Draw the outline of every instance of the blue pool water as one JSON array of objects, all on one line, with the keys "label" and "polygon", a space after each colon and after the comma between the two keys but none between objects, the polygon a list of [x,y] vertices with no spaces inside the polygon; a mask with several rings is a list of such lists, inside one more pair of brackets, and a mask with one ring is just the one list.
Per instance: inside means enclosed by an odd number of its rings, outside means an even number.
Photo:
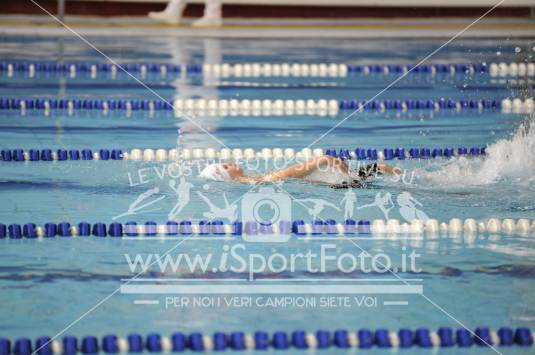
[{"label": "blue pool water", "polygon": [[[405,249],[422,254],[418,262],[424,295],[402,296],[410,303],[404,307],[300,308],[224,307],[167,309],[161,305],[133,305],[134,296],[118,292],[67,330],[64,334],[93,335],[183,331],[284,330],[348,329],[384,327],[388,329],[449,326],[535,327],[535,246],[533,236],[486,234],[477,236],[440,234],[435,236],[376,238],[369,236],[354,240],[334,239],[339,253],[384,253],[399,261]],[[535,218],[535,136],[529,115],[474,110],[458,112],[361,112],[350,118],[312,148],[457,147],[487,146],[488,157],[391,162],[415,177],[409,185],[383,178],[356,192],[358,209],[353,218],[370,220],[386,217],[378,207],[370,207],[378,193],[391,193],[394,205],[387,217],[404,220],[395,199],[406,191],[422,204],[419,208],[432,218],[447,222],[450,218]],[[92,238],[71,238],[2,240],[0,275],[1,294],[0,333],[7,337],[55,335],[132,277],[124,254],[165,254],[178,240],[125,240]],[[177,199],[168,182],[173,179],[160,163],[122,161],[0,163],[0,223],[99,222],[155,221],[164,224]],[[289,40],[143,39],[93,38],[92,43],[118,62],[227,63],[415,63],[443,43],[436,40],[392,41],[378,40]],[[71,116],[58,110],[45,117],[42,111],[1,110],[0,115],[0,149],[26,149],[175,148],[220,147],[212,138],[184,119],[176,119],[169,110],[150,115],[138,112],[127,118],[123,112],[78,112]],[[229,99],[369,99],[395,79],[395,75],[363,75],[347,78],[231,78],[209,81],[199,75],[171,79],[149,78],[146,83],[165,99],[184,98]],[[195,117],[196,122],[230,148],[305,148],[345,117],[343,112],[336,117],[286,116],[254,117]],[[533,97],[533,82],[523,78],[491,78],[485,75],[434,78],[424,75],[410,75],[382,94],[378,99],[493,99]],[[138,83],[124,75],[116,79],[38,75],[34,80],[19,74],[12,78],[0,75],[0,97],[146,98],[156,98]],[[494,40],[457,40],[429,60],[434,63],[533,62],[532,40]],[[1,60],[28,60],[104,62],[104,58],[75,39],[38,39],[3,37]],[[195,175],[186,177],[192,185],[191,201],[176,218],[183,220],[204,220],[207,205],[196,192],[200,192],[218,205],[239,200],[252,186],[202,180]],[[295,199],[320,198],[338,206],[347,191],[289,181],[281,187]],[[323,242],[292,238],[288,243],[249,243],[248,250],[263,254],[280,253],[287,255],[310,249],[317,252]],[[174,252],[220,254],[224,246],[244,242],[206,239],[184,241]],[[142,192],[158,187],[160,201],[135,215],[118,218]],[[184,269],[165,274],[151,269],[148,278],[201,277]],[[293,203],[292,219],[312,219],[303,205]],[[312,276],[300,269],[275,275],[280,278],[304,278]],[[342,221],[344,213],[327,207],[320,216]],[[399,300],[399,296],[385,295],[380,300]],[[389,274],[373,274],[374,279],[389,278]],[[527,353],[518,349],[507,349],[507,353]],[[488,349],[471,349],[475,353],[489,353]],[[447,350],[451,353],[466,354],[465,350]],[[339,277],[334,270],[323,277]],[[415,277],[409,273],[400,273],[403,278]],[[350,278],[367,277],[351,273]]]}]

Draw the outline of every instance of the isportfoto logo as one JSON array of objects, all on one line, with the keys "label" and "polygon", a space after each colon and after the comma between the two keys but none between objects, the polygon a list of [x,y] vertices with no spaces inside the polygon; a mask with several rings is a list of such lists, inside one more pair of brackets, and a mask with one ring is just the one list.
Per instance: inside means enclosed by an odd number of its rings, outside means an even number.
[{"label": "isportfoto logo", "polygon": [[357,254],[349,253],[339,253],[336,244],[328,243],[320,245],[319,250],[308,249],[304,252],[294,253],[274,253],[266,255],[258,253],[248,252],[245,244],[238,243],[234,245],[224,245],[221,252],[215,253],[210,252],[205,255],[181,253],[174,255],[168,254],[164,256],[157,254],[137,255],[133,257],[128,254],[124,255],[132,274],[145,273],[155,269],[161,274],[168,274],[187,273],[191,274],[222,273],[234,273],[238,275],[247,275],[249,280],[254,280],[257,275],[274,275],[284,273],[293,273],[297,271],[316,275],[335,271],[344,274],[349,274],[357,272],[365,274],[374,273],[382,274],[387,272],[418,273],[422,271],[416,267],[416,261],[421,255],[414,251],[408,252],[404,246],[403,251],[397,258],[395,266],[393,261],[388,255],[383,253],[371,254],[364,251]]}]

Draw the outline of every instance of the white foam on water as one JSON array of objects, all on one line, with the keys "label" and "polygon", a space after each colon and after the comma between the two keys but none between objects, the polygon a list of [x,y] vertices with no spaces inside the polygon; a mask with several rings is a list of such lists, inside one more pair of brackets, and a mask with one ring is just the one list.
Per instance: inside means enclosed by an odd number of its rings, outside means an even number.
[{"label": "white foam on water", "polygon": [[532,117],[531,121],[522,124],[511,138],[500,140],[486,148],[486,156],[478,159],[461,157],[448,162],[434,171],[417,171],[417,175],[432,183],[443,186],[468,186],[487,185],[506,179],[515,184],[527,185],[535,181],[535,124]]}]

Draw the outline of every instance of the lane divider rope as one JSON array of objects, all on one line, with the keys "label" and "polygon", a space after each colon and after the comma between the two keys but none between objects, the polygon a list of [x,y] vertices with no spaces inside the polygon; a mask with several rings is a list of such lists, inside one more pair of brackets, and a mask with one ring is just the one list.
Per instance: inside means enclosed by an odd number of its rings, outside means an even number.
[{"label": "lane divider rope", "polygon": [[[120,64],[125,70],[145,76],[149,74],[157,74],[161,76],[174,76],[182,74],[194,75],[199,74],[216,77],[344,77],[358,75],[381,74],[400,74],[408,72],[416,74],[434,75],[439,74],[463,74],[467,75],[482,74],[487,74],[493,77],[518,76],[535,76],[535,63],[510,63],[501,62],[497,63],[479,63],[423,64],[416,67],[412,64],[354,64],[332,63],[248,63],[194,64],[131,63]],[[16,71],[26,73],[32,78],[38,73],[64,73],[74,78],[80,74],[88,74],[93,79],[100,73],[106,73],[113,78],[122,72],[116,65],[107,63],[71,62],[41,62],[14,61],[12,62],[0,62],[0,73],[4,73],[9,76],[13,76]]]},{"label": "lane divider rope", "polygon": [[5,338],[0,338],[0,355],[30,355],[33,350],[40,349],[36,354],[43,355],[61,354],[72,355],[78,352],[85,354],[95,354],[101,351],[108,353],[139,353],[145,351],[151,352],[216,351],[229,350],[240,351],[249,349],[264,350],[270,349],[283,350],[298,349],[357,348],[363,349],[378,348],[448,348],[456,346],[463,348],[474,346],[486,347],[490,345],[508,347],[514,346],[527,347],[533,346],[534,335],[529,328],[523,327],[516,328],[502,327],[495,331],[485,327],[477,327],[473,334],[465,328],[453,329],[449,327],[441,327],[435,331],[425,327],[414,330],[403,328],[396,332],[384,328],[373,330],[364,328],[357,331],[341,329],[333,331],[321,330],[314,332],[298,330],[292,332],[276,331],[271,334],[263,331],[247,334],[243,332],[216,332],[211,336],[198,332],[187,334],[177,332],[168,337],[155,333],[150,333],[145,337],[136,333],[129,334],[126,338],[110,335],[103,336],[100,340],[94,336],[86,336],[82,338],[67,335],[60,340],[52,340],[48,337],[37,338],[33,345],[29,338],[17,338],[11,346],[11,341]]},{"label": "lane divider rope", "polygon": [[358,220],[347,219],[341,224],[332,219],[324,220],[315,220],[307,224],[303,220],[283,221],[274,224],[251,221],[244,222],[238,221],[227,225],[220,220],[194,222],[190,220],[177,221],[170,221],[165,224],[158,224],[152,221],[148,221],[142,224],[134,222],[104,224],[99,222],[92,224],[85,222],[73,224],[67,222],[55,223],[47,223],[41,226],[34,223],[21,224],[0,224],[0,238],[18,239],[25,238],[79,237],[95,236],[100,237],[132,237],[143,236],[168,238],[188,236],[192,235],[199,236],[217,235],[230,236],[255,235],[295,235],[299,236],[360,234],[364,235],[405,234],[417,235],[422,234],[450,234],[467,233],[474,234],[495,233],[527,235],[535,235],[535,220],[521,219],[516,220],[507,218],[503,219],[492,218],[480,221],[470,218],[464,219],[454,218],[447,222],[440,222],[435,219],[429,219],[425,221],[416,219],[408,223],[402,223],[396,219]]},{"label": "lane divider rope", "polygon": [[530,113],[534,111],[535,105],[532,98],[524,99],[473,99],[469,100],[441,99],[373,100],[367,103],[363,100],[284,100],[280,99],[274,100],[222,99],[218,100],[194,99],[175,99],[172,104],[161,100],[129,99],[94,99],[16,98],[0,97],[0,110],[18,110],[23,114],[29,110],[45,110],[46,114],[53,110],[64,110],[68,113],[87,111],[99,111],[105,113],[112,111],[122,111],[130,114],[135,111],[174,111],[176,117],[181,117],[181,112],[198,115],[213,116],[293,116],[298,115],[335,116],[341,111],[360,110],[384,112],[389,111],[397,111],[404,112],[417,110],[458,112],[466,110],[500,110],[504,113]]},{"label": "lane divider rope", "polygon": [[213,159],[228,160],[277,159],[306,159],[326,155],[342,159],[369,160],[395,160],[465,157],[475,157],[487,154],[484,147],[436,148],[425,148],[388,148],[380,149],[368,148],[344,149],[323,149],[319,148],[313,149],[307,148],[297,151],[291,148],[264,148],[258,151],[250,148],[242,149],[230,149],[226,148],[218,150],[212,148],[176,149],[140,149],[136,148],[129,151],[124,151],[120,149],[101,149],[97,150],[85,149],[31,149],[27,150],[19,149],[0,149],[0,161],[7,162],[41,161],[114,160],[151,161],[167,161]]}]

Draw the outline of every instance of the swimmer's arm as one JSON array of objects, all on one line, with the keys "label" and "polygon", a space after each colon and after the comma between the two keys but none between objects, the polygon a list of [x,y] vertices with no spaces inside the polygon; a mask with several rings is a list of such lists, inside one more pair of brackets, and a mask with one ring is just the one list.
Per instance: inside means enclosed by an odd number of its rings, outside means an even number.
[{"label": "swimmer's arm", "polygon": [[[348,173],[349,169],[347,165],[340,159],[329,156],[323,156],[314,158],[302,163],[296,164],[281,170],[262,175],[240,177],[235,180],[242,183],[254,183],[270,181],[278,181],[290,178],[303,178],[315,170],[327,166],[338,166],[343,173]],[[386,164],[379,163],[377,166],[382,173],[393,174],[395,168]]]},{"label": "swimmer's arm", "polygon": [[342,160],[328,156],[322,156],[313,158],[305,162],[299,163],[286,168],[263,175],[251,177],[248,179],[254,179],[257,181],[278,181],[290,178],[302,178],[313,172],[314,170],[326,167],[338,167],[342,172],[347,173],[348,171],[348,167]]}]

